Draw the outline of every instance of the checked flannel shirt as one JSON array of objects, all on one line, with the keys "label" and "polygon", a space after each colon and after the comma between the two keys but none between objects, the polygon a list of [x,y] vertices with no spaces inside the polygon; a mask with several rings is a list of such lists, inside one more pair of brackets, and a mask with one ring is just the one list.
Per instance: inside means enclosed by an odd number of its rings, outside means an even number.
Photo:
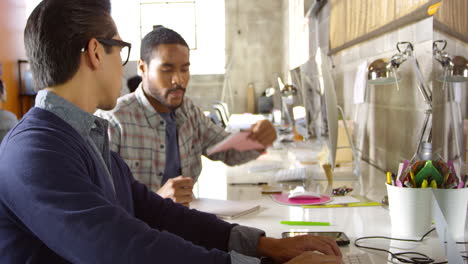
[{"label": "checked flannel shirt", "polygon": [[[166,126],[164,119],[156,112],[146,97],[141,86],[134,92],[119,98],[115,108],[110,111],[96,111],[96,115],[109,121],[109,137],[111,149],[119,153],[131,169],[134,177],[155,191],[159,189],[163,178],[165,167],[167,162],[165,152],[166,144],[165,140]],[[216,153],[210,156],[206,155],[207,149],[226,138],[229,134],[222,128],[213,124],[189,98],[185,97],[182,105],[175,111],[176,117],[179,149],[182,175],[193,178],[195,182],[201,171],[201,154],[213,160],[220,160],[230,166],[244,163],[259,156],[262,152],[256,151],[239,152],[234,150]]]}]

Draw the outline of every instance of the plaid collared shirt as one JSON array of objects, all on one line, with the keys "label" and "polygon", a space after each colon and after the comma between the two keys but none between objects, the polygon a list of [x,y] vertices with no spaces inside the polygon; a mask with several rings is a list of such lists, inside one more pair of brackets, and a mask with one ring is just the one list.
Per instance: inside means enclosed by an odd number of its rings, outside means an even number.
[{"label": "plaid collared shirt", "polygon": [[[159,189],[164,173],[166,162],[165,121],[155,110],[146,97],[141,86],[134,92],[119,98],[115,108],[110,111],[97,111],[95,114],[109,121],[109,134],[111,149],[119,153],[131,169],[134,177],[154,190]],[[201,171],[201,155],[206,155],[207,149],[226,138],[229,134],[220,127],[213,124],[189,98],[185,97],[182,106],[175,110],[182,175],[193,178],[195,182]],[[262,153],[258,151],[239,152],[234,150],[229,150],[208,156],[211,160],[220,160],[231,166],[243,163],[256,158]]]}]

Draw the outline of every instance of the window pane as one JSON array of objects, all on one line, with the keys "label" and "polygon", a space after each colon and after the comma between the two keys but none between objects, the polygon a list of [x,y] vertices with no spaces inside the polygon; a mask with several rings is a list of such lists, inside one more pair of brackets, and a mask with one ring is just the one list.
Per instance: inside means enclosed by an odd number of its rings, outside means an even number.
[{"label": "window pane", "polygon": [[154,25],[162,25],[178,32],[184,38],[191,49],[197,49],[196,36],[196,25],[195,10],[196,6],[194,1],[180,2],[159,2],[146,3],[141,3],[140,7],[141,9],[141,35],[142,37],[152,30]]},{"label": "window pane", "polygon": [[[132,43],[130,61],[135,62],[140,58],[140,50],[141,38],[151,31],[154,25],[160,24],[173,29],[182,35],[187,42],[191,49],[190,56],[190,73],[194,75],[201,74],[223,74],[225,66],[225,5],[224,0],[168,0],[164,2],[160,1],[146,0],[112,0],[112,16],[116,23],[120,36],[124,41]],[[137,70],[136,63],[130,63],[130,67],[126,76],[131,76],[135,75]]]}]

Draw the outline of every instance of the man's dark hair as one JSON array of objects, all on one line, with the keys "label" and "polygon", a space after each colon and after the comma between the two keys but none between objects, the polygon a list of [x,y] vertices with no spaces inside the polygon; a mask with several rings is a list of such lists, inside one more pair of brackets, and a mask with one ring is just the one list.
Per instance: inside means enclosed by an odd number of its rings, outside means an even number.
[{"label": "man's dark hair", "polygon": [[[91,38],[113,38],[117,33],[117,29],[110,15],[110,0],[43,0],[33,11],[29,17],[24,32],[24,39],[26,51],[37,88],[40,89],[65,83],[75,75],[79,67],[80,63],[81,50],[85,48]],[[107,53],[111,51],[111,47],[105,47]]]},{"label": "man's dark hair", "polygon": [[129,90],[131,93],[135,91],[138,87],[142,80],[142,77],[138,75],[135,75],[127,80],[127,86]]},{"label": "man's dark hair", "polygon": [[153,30],[146,35],[143,39],[141,44],[140,53],[140,59],[144,61],[147,64],[149,64],[152,58],[152,54],[154,49],[158,47],[161,44],[179,44],[184,46],[189,47],[185,40],[183,39],[181,35],[174,31],[170,29],[163,26],[157,25],[159,26],[154,26]]}]

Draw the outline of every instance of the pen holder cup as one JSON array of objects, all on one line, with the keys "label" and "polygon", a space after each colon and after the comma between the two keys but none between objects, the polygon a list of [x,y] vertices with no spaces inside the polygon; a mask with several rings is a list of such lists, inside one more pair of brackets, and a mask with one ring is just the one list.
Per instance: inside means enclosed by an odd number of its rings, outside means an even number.
[{"label": "pen holder cup", "polygon": [[465,241],[465,224],[467,211],[468,197],[468,188],[463,188],[459,189],[433,189],[435,199],[434,203],[437,202],[442,212],[447,223],[448,232],[455,241]]},{"label": "pen holder cup", "polygon": [[387,184],[387,191],[389,203],[389,210],[391,222],[392,237],[399,238],[406,238],[410,239],[419,238],[430,230],[432,221],[432,188],[408,188],[393,186]]}]

